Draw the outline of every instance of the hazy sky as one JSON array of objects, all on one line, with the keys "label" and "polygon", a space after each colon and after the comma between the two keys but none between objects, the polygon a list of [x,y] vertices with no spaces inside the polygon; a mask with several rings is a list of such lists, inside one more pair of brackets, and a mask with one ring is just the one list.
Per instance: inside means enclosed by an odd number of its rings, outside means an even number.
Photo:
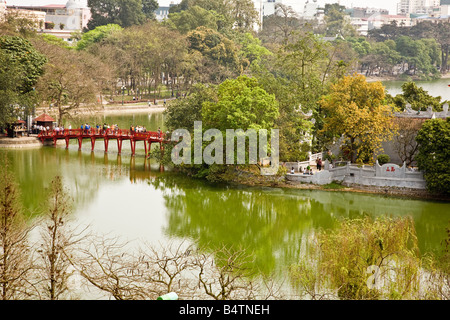
[{"label": "hazy sky", "polygon": [[[396,14],[396,6],[399,0],[318,0],[318,4],[330,3],[334,3],[338,2],[342,5],[349,7],[364,7],[381,8],[388,9],[391,14]],[[68,0],[7,0],[7,4],[14,5],[35,5],[58,4],[65,4]],[[307,0],[281,0],[280,2],[284,4],[292,6],[295,10],[302,11],[304,4]],[[182,0],[157,0],[161,6],[165,6],[169,5],[173,1],[174,3],[178,3]],[[260,0],[253,0],[258,1]]]}]

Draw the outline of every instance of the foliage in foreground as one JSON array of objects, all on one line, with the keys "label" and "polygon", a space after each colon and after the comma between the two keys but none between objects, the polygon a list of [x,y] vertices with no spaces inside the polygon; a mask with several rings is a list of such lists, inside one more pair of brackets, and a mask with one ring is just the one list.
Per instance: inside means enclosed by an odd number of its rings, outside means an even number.
[{"label": "foliage in foreground", "polygon": [[332,298],[358,300],[363,299],[448,299],[449,282],[448,271],[443,263],[439,269],[436,264],[429,264],[436,258],[429,256],[420,258],[414,224],[412,218],[380,218],[373,220],[367,217],[362,219],[346,220],[342,221],[338,227],[331,231],[321,231],[312,242],[300,263],[291,266],[291,277],[301,290],[311,299],[327,299]]}]

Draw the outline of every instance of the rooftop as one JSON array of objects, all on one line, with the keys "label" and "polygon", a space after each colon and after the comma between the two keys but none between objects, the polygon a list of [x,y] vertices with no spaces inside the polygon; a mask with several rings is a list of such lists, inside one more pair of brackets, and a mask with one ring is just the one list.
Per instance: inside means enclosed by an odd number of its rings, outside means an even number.
[{"label": "rooftop", "polygon": [[45,114],[43,114],[38,117],[34,119],[34,121],[45,122],[54,122],[55,120],[50,116],[44,113]]}]

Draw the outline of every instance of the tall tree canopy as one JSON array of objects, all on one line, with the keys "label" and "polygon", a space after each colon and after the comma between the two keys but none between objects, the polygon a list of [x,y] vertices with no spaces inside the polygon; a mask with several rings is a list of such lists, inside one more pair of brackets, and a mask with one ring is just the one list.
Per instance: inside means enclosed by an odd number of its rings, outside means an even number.
[{"label": "tall tree canopy", "polygon": [[144,23],[149,18],[154,18],[153,12],[157,9],[158,5],[155,0],[88,0],[88,7],[90,7],[92,16],[91,19],[88,23],[88,29],[92,30],[101,25],[113,24],[117,24],[123,27],[127,27]]},{"label": "tall tree canopy", "polygon": [[450,170],[448,164],[448,160],[450,156],[450,117],[445,120],[441,119],[432,119],[428,120],[423,124],[416,137],[416,140],[419,144],[419,154],[415,157],[420,170],[424,172],[424,176],[427,183],[427,188],[431,191],[450,195]]},{"label": "tall tree canopy", "polygon": [[228,79],[218,86],[217,97],[217,101],[213,102],[208,101],[203,104],[202,113],[203,120],[206,127],[218,129],[224,131],[227,129],[241,129],[246,130],[250,128],[257,130],[262,129],[269,129],[273,127],[274,121],[278,115],[278,105],[274,95],[269,94],[260,86],[255,78],[250,78],[246,76],[241,76],[236,79]]},{"label": "tall tree canopy", "polygon": [[44,71],[44,66],[47,61],[46,57],[37,51],[30,41],[18,36],[2,36],[0,39],[0,126],[2,127],[14,120],[20,115],[22,117],[29,113],[34,103],[34,87],[37,81]]},{"label": "tall tree canopy", "polygon": [[346,150],[352,162],[373,162],[373,155],[377,150],[381,150],[381,142],[391,139],[395,130],[391,108],[383,104],[384,100],[384,88],[380,82],[368,83],[364,76],[356,74],[352,76],[345,76],[335,84],[331,85],[330,93],[323,98],[320,103],[325,114],[323,127],[322,131],[333,133],[336,138],[344,137],[344,153]]}]

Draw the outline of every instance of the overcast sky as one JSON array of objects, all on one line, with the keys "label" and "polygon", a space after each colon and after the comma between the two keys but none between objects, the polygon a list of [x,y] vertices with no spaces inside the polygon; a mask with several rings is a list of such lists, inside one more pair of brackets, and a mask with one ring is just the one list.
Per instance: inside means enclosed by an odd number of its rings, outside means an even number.
[{"label": "overcast sky", "polygon": [[[399,0],[318,0],[318,3],[323,5],[325,3],[334,3],[338,2],[342,5],[349,7],[362,7],[381,8],[388,9],[391,14],[396,14],[396,7]],[[65,4],[68,0],[7,0],[7,4],[12,5],[34,5],[59,4]],[[296,11],[302,11],[304,4],[307,0],[281,0],[280,2],[284,4],[292,6]],[[157,0],[160,6],[167,6],[173,1],[174,3],[178,3],[182,0]],[[258,1],[260,0],[253,0]]]}]

